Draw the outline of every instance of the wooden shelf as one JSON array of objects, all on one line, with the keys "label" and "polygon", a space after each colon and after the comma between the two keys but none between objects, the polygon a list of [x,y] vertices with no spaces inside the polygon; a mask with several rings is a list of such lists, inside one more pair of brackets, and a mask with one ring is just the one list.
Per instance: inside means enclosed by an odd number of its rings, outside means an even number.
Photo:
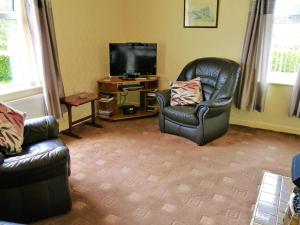
[{"label": "wooden shelf", "polygon": [[96,81],[99,83],[116,84],[137,84],[143,82],[153,82],[158,81],[159,77],[155,76],[149,76],[145,79],[128,80],[123,80],[119,77],[110,77],[100,80]]},{"label": "wooden shelf", "polygon": [[[152,93],[156,91],[158,87],[158,82],[159,78],[155,76],[149,76],[145,79],[129,80],[123,80],[118,77],[112,77],[106,78],[102,80],[97,81],[98,85],[98,95],[104,94],[108,94],[112,96],[116,100],[111,103],[110,108],[113,112],[113,116],[103,116],[99,115],[99,119],[100,118],[113,121],[145,117],[153,116],[157,114],[158,110],[151,112],[145,111],[149,105],[150,100],[152,106],[154,102],[151,100],[147,99],[147,91]],[[117,99],[119,94],[132,93],[135,92],[140,95],[140,100],[138,112],[134,114],[125,115],[120,111]],[[145,88],[135,90],[121,91],[119,89],[119,85],[127,85],[129,84],[138,84]]]},{"label": "wooden shelf", "polygon": [[104,116],[98,115],[99,118],[113,121],[122,120],[138,118],[144,117],[148,117],[153,116],[158,114],[158,110],[156,110],[152,112],[145,111],[141,110],[138,110],[138,112],[134,114],[125,115],[122,113],[118,113],[113,115],[109,117],[108,116]]},{"label": "wooden shelf", "polygon": [[155,90],[153,89],[138,89],[136,90],[129,90],[125,92],[126,91],[101,91],[103,90],[99,91],[99,93],[108,94],[123,94],[129,92],[152,92]]}]

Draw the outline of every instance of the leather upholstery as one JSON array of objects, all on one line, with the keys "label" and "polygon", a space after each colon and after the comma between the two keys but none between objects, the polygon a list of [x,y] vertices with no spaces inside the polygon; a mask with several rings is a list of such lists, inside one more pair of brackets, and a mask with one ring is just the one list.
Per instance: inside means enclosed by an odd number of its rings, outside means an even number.
[{"label": "leather upholstery", "polygon": [[27,145],[38,141],[40,142],[47,139],[51,138],[55,138],[58,137],[59,130],[58,127],[58,123],[55,118],[51,116],[46,116],[48,117],[43,117],[39,118],[31,119],[25,121],[24,134],[24,141],[23,145]]},{"label": "leather upholstery", "polygon": [[300,154],[298,154],[294,156],[292,160],[291,175],[293,183],[299,188],[300,188]]},{"label": "leather upholstery", "polygon": [[0,166],[4,161],[4,156],[0,151]]},{"label": "leather upholstery", "polygon": [[201,83],[202,85],[204,101],[217,99],[227,97],[231,97],[235,90],[240,72],[240,68],[238,64],[233,61],[227,59],[217,58],[201,58],[193,61],[186,65],[177,80],[181,80],[184,81],[193,79],[200,76]]},{"label": "leather upholstery", "polygon": [[168,106],[163,109],[162,113],[166,116],[171,119],[179,122],[185,124],[194,125],[198,125],[199,123],[199,121],[196,115],[196,108],[192,106]]},{"label": "leather upholstery", "polygon": [[69,151],[65,144],[58,138],[58,122],[52,117],[45,117],[26,121],[24,129],[24,141],[22,154],[12,157],[6,158],[0,168],[0,220],[4,220],[16,222],[27,223],[66,212],[71,209],[71,196],[68,181],[68,177],[70,173],[70,160]]},{"label": "leather upholstery", "polygon": [[175,108],[170,106],[171,91],[167,90],[159,91],[156,96],[160,106],[159,122],[161,131],[185,137],[201,145],[203,145],[223,135],[228,129],[231,103],[239,77],[240,71],[240,65],[231,60],[220,58],[199,58],[187,64],[180,74],[177,80],[182,81],[190,80],[200,76],[203,92],[204,101],[196,106],[183,106]]}]

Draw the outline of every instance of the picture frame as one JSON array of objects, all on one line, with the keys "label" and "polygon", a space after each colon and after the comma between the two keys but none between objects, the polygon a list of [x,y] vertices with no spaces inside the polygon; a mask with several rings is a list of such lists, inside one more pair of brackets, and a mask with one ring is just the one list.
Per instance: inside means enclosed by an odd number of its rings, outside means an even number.
[{"label": "picture frame", "polygon": [[184,28],[217,28],[218,26],[219,1],[220,0],[184,0]]}]

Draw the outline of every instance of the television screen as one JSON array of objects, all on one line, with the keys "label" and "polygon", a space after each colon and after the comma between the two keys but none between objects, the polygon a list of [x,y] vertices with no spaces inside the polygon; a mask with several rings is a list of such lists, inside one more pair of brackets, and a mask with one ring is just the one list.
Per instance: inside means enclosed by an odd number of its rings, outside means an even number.
[{"label": "television screen", "polygon": [[131,76],[148,75],[156,75],[156,64],[157,48],[157,44],[153,43],[109,43],[110,65],[110,76],[120,76],[127,75]]}]

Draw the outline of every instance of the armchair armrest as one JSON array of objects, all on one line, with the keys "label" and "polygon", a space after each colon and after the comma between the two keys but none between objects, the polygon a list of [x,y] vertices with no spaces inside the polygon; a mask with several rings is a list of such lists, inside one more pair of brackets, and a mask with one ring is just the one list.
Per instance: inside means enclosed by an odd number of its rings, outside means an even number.
[{"label": "armchair armrest", "polygon": [[227,98],[222,98],[214,100],[205,101],[201,103],[196,106],[196,111],[199,118],[206,117],[204,118],[208,118],[216,116],[220,114],[229,110],[231,105],[232,99],[231,97],[225,97]]},{"label": "armchair armrest", "polygon": [[165,89],[167,90],[164,90],[156,92],[156,96],[158,101],[161,108],[163,108],[169,105],[170,104],[171,94],[171,90],[169,89]]},{"label": "armchair armrest", "polygon": [[59,127],[58,123],[54,117],[52,116],[47,116],[39,118],[31,119],[25,121],[24,132],[24,145],[44,140],[51,138],[55,138],[58,137],[59,131]]},{"label": "armchair armrest", "polygon": [[7,187],[22,185],[38,181],[43,179],[47,179],[64,174],[68,175],[69,157],[69,151],[66,146],[61,146],[54,149],[50,149],[46,151],[42,151],[37,153],[35,152],[19,156],[17,156],[6,159],[0,167],[0,188]]},{"label": "armchair armrest", "polygon": [[0,152],[0,165],[3,163],[5,158],[3,154]]}]

